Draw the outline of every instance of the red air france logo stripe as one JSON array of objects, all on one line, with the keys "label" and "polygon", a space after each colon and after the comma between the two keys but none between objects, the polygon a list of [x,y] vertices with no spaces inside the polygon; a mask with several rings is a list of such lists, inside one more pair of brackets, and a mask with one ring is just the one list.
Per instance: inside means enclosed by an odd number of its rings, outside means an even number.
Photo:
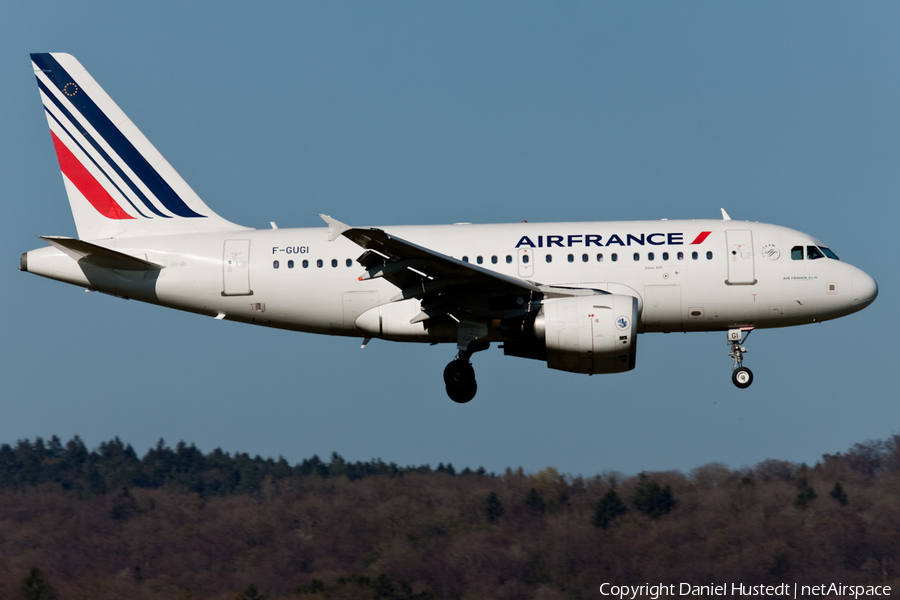
[{"label": "red air france logo stripe", "polygon": [[58,137],[51,131],[52,136],[60,167],[63,173],[98,212],[107,218],[121,220],[134,218],[125,212],[81,163]]},{"label": "red air france logo stripe", "polygon": [[712,232],[708,231],[704,231],[699,234],[691,244],[691,245],[695,245],[703,243],[710,234]]}]

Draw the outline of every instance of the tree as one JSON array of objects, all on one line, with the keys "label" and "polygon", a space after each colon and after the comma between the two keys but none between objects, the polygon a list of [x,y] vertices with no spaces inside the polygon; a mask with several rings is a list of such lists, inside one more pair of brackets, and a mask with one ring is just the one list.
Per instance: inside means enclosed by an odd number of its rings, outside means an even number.
[{"label": "tree", "polygon": [[110,511],[110,515],[114,520],[124,521],[133,516],[140,513],[140,509],[135,499],[127,487],[123,487],[120,492],[113,499]]},{"label": "tree", "polygon": [[637,509],[652,518],[656,519],[670,512],[677,503],[672,494],[671,488],[668,484],[664,489],[654,480],[649,479],[642,473],[639,477],[639,481],[633,494],[632,501]]},{"label": "tree", "polygon": [[798,487],[798,492],[795,498],[794,503],[797,508],[804,510],[808,507],[809,502],[816,498],[817,495],[813,488],[808,484],[806,476],[798,479],[797,485]]},{"label": "tree", "polygon": [[490,524],[497,524],[500,517],[505,513],[502,503],[496,494],[497,493],[491,492],[486,501],[485,507],[487,519]]},{"label": "tree", "polygon": [[243,591],[235,596],[235,600],[266,600],[266,596],[261,592],[260,592],[256,586],[251,584]]},{"label": "tree", "polygon": [[526,497],[525,504],[534,511],[543,514],[546,509],[546,503],[540,493],[536,489],[532,487]]},{"label": "tree", "polygon": [[56,600],[56,596],[43,572],[36,567],[32,567],[28,575],[22,581],[20,589],[25,600]]},{"label": "tree", "polygon": [[609,525],[615,518],[624,514],[627,512],[627,508],[622,500],[615,490],[611,488],[607,492],[596,505],[594,513],[591,520],[592,524],[603,529],[607,529]]},{"label": "tree", "polygon": [[839,482],[836,482],[833,488],[830,493],[830,496],[840,503],[840,505],[845,506],[848,504],[848,497],[846,493]]}]

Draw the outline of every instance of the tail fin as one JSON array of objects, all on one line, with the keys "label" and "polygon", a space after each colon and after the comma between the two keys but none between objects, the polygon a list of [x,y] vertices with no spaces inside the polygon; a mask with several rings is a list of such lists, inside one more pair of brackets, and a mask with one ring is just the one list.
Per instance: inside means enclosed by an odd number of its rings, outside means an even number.
[{"label": "tail fin", "polygon": [[74,57],[63,53],[30,54],[79,237],[84,240],[150,235],[247,229],[221,218],[210,209],[177,173]]}]

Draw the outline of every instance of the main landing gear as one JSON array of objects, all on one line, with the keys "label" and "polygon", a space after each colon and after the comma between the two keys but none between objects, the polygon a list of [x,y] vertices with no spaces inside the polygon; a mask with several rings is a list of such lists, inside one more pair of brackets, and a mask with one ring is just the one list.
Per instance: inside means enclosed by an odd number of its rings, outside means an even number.
[{"label": "main landing gear", "polygon": [[469,361],[468,353],[460,353],[457,358],[448,364],[444,371],[444,379],[448,396],[455,402],[460,403],[466,403],[473,399],[477,392],[477,383],[475,377],[474,369]]},{"label": "main landing gear", "polygon": [[466,343],[466,350],[460,349],[456,358],[447,365],[444,371],[444,379],[448,396],[456,403],[466,403],[473,399],[477,392],[477,386],[474,369],[470,362],[470,358],[473,353],[487,349],[491,345],[487,342],[473,342]]},{"label": "main landing gear", "polygon": [[749,350],[742,346],[752,331],[752,328],[730,329],[727,334],[730,348],[728,355],[733,358],[734,364],[732,378],[734,385],[742,389],[749,387],[752,383],[753,379],[753,375],[750,369],[742,366],[743,356]]}]

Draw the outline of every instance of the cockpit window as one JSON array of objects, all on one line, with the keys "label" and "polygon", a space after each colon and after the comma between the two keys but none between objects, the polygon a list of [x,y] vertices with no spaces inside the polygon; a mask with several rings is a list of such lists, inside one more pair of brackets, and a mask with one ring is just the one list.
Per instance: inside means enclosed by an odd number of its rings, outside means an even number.
[{"label": "cockpit window", "polygon": [[807,259],[811,260],[823,258],[825,257],[823,253],[815,246],[807,246]]},{"label": "cockpit window", "polygon": [[824,247],[819,247],[819,250],[821,250],[827,258],[833,259],[836,260],[840,260],[838,256],[828,248]]},{"label": "cockpit window", "polygon": [[803,246],[794,246],[791,251],[791,260],[803,260]]}]

